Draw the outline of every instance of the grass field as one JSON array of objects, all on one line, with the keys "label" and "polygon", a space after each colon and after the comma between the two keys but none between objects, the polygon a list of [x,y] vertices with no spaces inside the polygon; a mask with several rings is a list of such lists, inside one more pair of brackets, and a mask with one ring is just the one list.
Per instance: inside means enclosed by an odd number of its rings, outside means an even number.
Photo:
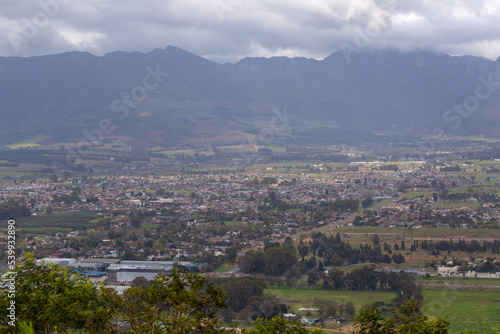
[{"label": "grass field", "polygon": [[490,286],[500,286],[500,279],[492,278],[481,278],[459,277],[443,277],[433,276],[429,278],[417,278],[417,282],[425,286],[426,284],[441,283],[446,284],[461,285],[465,287],[476,287],[483,286],[483,287]]},{"label": "grass field", "polygon": [[354,304],[357,311],[365,304],[371,304],[377,301],[390,302],[394,297],[396,293],[376,291],[375,292],[359,291],[345,291],[325,290],[317,288],[269,288],[264,291],[267,293],[273,294],[282,299],[295,311],[303,307],[311,307],[313,299],[317,298],[338,301],[338,303],[352,301]]},{"label": "grass field", "polygon": [[447,320],[451,322],[450,333],[459,333],[466,330],[472,330],[474,329],[480,333],[491,333],[495,330],[500,330],[500,290],[488,288],[476,289],[469,288],[457,290],[426,287],[424,290],[424,306],[429,317],[446,316]]},{"label": "grass field", "polygon": [[443,202],[439,202],[438,206],[437,207],[441,209],[460,208],[464,207],[468,208],[472,208],[476,209],[480,208],[481,204],[481,202],[477,201],[476,202],[456,201],[447,201]]},{"label": "grass field", "polygon": [[218,273],[225,272],[235,267],[231,265],[223,265],[221,266],[220,266],[214,269],[213,272]]},{"label": "grass field", "polygon": [[419,196],[424,195],[424,198],[432,197],[432,195],[433,191],[429,191],[427,190],[425,191],[410,191],[406,192],[403,196],[403,198],[413,198]]},{"label": "grass field", "polygon": [[[227,226],[247,226],[248,224],[248,223],[241,221],[224,221],[224,224]],[[218,222],[212,222],[212,224],[218,224]]]},{"label": "grass field", "polygon": [[157,224],[147,223],[142,223],[141,226],[141,228],[146,229],[156,228],[158,226]]}]

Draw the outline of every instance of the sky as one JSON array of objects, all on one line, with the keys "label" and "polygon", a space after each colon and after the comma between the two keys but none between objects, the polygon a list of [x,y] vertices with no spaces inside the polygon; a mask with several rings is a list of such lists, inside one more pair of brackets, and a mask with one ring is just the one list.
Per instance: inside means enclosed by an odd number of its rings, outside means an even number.
[{"label": "sky", "polygon": [[322,59],[337,51],[352,53],[367,49],[379,49],[390,48],[402,51],[428,50],[453,55],[474,55],[496,60],[500,55],[500,0],[140,0],[0,0],[0,56],[34,56],[76,51],[86,51],[99,56],[115,51],[128,51],[149,52],[156,48],[175,46],[220,63],[237,61],[247,56],[258,57],[284,56]]}]

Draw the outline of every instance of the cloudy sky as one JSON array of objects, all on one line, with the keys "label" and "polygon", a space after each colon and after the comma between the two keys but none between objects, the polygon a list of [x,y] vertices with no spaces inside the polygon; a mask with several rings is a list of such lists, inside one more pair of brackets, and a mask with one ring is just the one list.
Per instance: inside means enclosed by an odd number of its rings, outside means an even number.
[{"label": "cloudy sky", "polygon": [[382,48],[389,47],[404,51],[425,49],[456,55],[468,54],[497,60],[500,55],[500,0],[141,0],[0,0],[0,56],[30,56],[52,54],[70,51],[87,51],[98,56],[115,50],[147,52],[170,45],[176,46],[218,62],[234,62],[246,56],[300,56],[321,59],[342,48],[353,51],[369,48]]}]

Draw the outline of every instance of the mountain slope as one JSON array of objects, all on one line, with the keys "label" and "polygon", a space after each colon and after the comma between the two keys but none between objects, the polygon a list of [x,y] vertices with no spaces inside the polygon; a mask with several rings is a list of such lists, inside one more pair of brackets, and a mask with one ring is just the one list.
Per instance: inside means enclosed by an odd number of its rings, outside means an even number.
[{"label": "mountain slope", "polygon": [[[382,134],[423,136],[439,126],[446,135],[484,134],[492,136],[497,134],[500,109],[500,87],[482,100],[473,100],[479,85],[490,76],[494,82],[500,81],[500,62],[472,56],[454,57],[426,52],[402,53],[391,51],[354,54],[349,64],[339,51],[320,61],[303,58],[246,58],[235,64],[217,64],[175,47],[168,47],[145,54],[114,52],[101,57],[74,52],[50,56],[23,58],[0,58],[0,144],[8,144],[43,135],[53,142],[77,142],[85,138],[85,133],[98,128],[102,119],[110,119],[114,129],[107,136],[119,137],[132,146],[168,145],[189,141],[237,142],[259,133],[274,134],[273,140],[295,134],[295,139],[320,140],[350,136]],[[473,113],[445,112],[464,101],[479,103]],[[283,120],[289,125],[285,132]],[[489,92],[481,88],[482,96]]]}]

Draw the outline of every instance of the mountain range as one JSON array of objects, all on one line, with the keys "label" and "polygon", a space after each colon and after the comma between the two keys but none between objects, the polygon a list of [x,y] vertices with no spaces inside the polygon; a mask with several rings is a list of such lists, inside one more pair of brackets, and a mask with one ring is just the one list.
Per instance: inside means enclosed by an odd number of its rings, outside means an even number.
[{"label": "mountain range", "polygon": [[87,53],[77,52],[35,57],[0,57],[0,145],[24,142],[41,144],[74,143],[87,139],[115,138],[131,146],[145,147],[178,145],[185,143],[235,143],[258,138],[262,141],[286,141],[328,143],[350,139],[421,137],[436,135],[448,137],[479,135],[498,138],[500,127],[500,58],[495,61],[475,56],[452,56],[424,51],[407,53],[390,50],[380,51],[364,51],[351,55],[349,62],[340,50],[321,60],[282,57],[262,58],[245,58],[236,63],[218,64],[175,47],[169,47],[146,53],[113,52],[100,57]]}]

